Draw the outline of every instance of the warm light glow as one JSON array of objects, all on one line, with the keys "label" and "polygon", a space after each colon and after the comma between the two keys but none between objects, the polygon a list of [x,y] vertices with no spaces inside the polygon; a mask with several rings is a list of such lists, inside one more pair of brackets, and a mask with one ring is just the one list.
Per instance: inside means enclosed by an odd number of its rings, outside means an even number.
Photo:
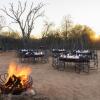
[{"label": "warm light glow", "polygon": [[8,70],[8,77],[7,82],[10,76],[11,78],[14,74],[16,77],[21,77],[21,82],[23,85],[25,81],[27,81],[28,76],[31,72],[31,68],[27,67],[21,67],[19,66],[15,63],[11,63]]},{"label": "warm light glow", "polygon": [[100,39],[100,36],[97,34],[95,34],[95,39]]},{"label": "warm light glow", "polygon": [[94,34],[91,36],[89,37],[94,41],[99,41],[100,39],[100,35],[98,34]]}]

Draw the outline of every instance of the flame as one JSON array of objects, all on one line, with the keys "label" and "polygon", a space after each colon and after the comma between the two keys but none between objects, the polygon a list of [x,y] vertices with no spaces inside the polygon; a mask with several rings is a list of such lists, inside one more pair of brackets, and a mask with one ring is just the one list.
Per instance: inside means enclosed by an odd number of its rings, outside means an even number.
[{"label": "flame", "polygon": [[17,77],[21,77],[21,82],[23,85],[25,81],[27,81],[28,76],[31,72],[31,68],[27,67],[23,67],[19,66],[15,63],[11,63],[9,66],[8,71],[8,76],[7,80],[14,75]]}]

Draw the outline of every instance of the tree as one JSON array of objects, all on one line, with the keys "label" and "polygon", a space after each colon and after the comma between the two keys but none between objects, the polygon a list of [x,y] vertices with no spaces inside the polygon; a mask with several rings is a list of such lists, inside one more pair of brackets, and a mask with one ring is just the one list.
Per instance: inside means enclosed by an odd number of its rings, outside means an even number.
[{"label": "tree", "polygon": [[70,15],[67,15],[69,16],[65,16],[63,19],[62,28],[62,34],[65,39],[67,39],[69,34],[70,29],[72,25],[72,21]]},{"label": "tree", "polygon": [[5,20],[4,16],[0,15],[0,32],[4,26],[5,22]]},{"label": "tree", "polygon": [[[83,30],[85,37],[86,39],[87,37],[87,44],[89,44],[89,47],[87,48],[91,48],[95,49],[97,45],[98,46],[96,43],[100,41],[100,37],[97,33],[96,35],[96,31],[95,33],[90,27],[85,25],[84,28],[84,32]],[[92,44],[92,45],[91,46],[91,44]]]},{"label": "tree", "polygon": [[72,26],[72,22],[71,17],[72,16],[68,15],[64,17],[63,20],[61,28],[62,26],[62,34],[61,34],[64,40],[63,42],[63,46],[67,49],[69,48],[70,43],[69,42],[69,38],[70,30]]},{"label": "tree", "polygon": [[[44,22],[42,34],[40,35],[42,35],[41,40],[41,45],[46,45],[48,41],[48,37],[50,33],[51,35],[51,29],[53,25],[53,23],[46,20]],[[50,37],[51,37],[51,36],[50,35]]]},{"label": "tree", "polygon": [[54,24],[52,22],[44,21],[44,28],[42,36],[42,38],[46,37],[51,30],[50,31],[51,28]]},{"label": "tree", "polygon": [[69,36],[72,40],[73,48],[76,49],[87,49],[91,48],[93,44],[91,46],[91,42],[95,42],[96,38],[95,37],[96,33],[89,27],[85,25],[76,24],[71,30],[70,36]]},{"label": "tree", "polygon": [[30,35],[32,31],[34,28],[34,24],[37,19],[42,16],[43,16],[43,11],[40,10],[43,8],[44,4],[40,3],[38,5],[34,6],[33,7],[33,2],[31,5],[28,11],[27,6],[27,2],[23,3],[25,4],[23,6],[22,4],[19,0],[18,3],[17,7],[13,4],[15,3],[10,3],[9,6],[10,6],[9,9],[6,9],[5,7],[2,9],[1,10],[8,16],[12,19],[13,19],[14,22],[12,23],[17,23],[19,26],[21,30],[23,38],[23,40],[31,38],[30,37]]}]

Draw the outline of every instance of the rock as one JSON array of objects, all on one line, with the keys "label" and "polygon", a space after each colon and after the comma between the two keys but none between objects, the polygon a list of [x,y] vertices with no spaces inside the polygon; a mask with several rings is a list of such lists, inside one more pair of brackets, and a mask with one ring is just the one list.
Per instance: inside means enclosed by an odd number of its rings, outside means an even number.
[{"label": "rock", "polygon": [[32,96],[36,95],[36,93],[34,89],[28,89],[28,90],[22,93],[22,95],[34,95]]}]

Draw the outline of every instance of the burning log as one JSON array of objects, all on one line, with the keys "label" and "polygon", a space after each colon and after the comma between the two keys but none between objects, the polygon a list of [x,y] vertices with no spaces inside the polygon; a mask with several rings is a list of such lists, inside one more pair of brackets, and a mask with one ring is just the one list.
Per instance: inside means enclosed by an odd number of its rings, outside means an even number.
[{"label": "burning log", "polygon": [[[1,94],[10,94],[8,93],[19,95],[17,94],[21,94],[23,92],[27,91],[28,89],[32,89],[33,80],[32,79],[30,76],[28,76],[27,81],[22,82],[22,77],[20,76],[18,77],[14,75],[8,78],[7,83],[6,81],[7,75],[6,78],[1,79],[1,77],[5,74],[1,74],[3,75],[0,75],[0,87]],[[1,82],[2,79],[4,81]],[[6,82],[6,83],[5,84],[5,82]]]},{"label": "burning log", "polygon": [[4,84],[5,89],[10,93],[15,94],[19,94],[24,91],[26,87],[24,87],[26,86],[21,83],[21,77],[18,77],[14,75],[10,77],[9,77],[8,81]]},{"label": "burning log", "polygon": [[12,90],[14,88],[22,88],[21,77],[17,77],[14,75],[11,77],[10,77],[5,85],[5,86],[10,88]]},{"label": "burning log", "polygon": [[10,65],[8,72],[8,74],[1,74],[0,77],[0,89],[2,94],[10,94],[8,93],[15,94],[20,94],[25,91],[26,91],[30,88],[32,88],[33,81],[31,77],[29,76],[30,72],[30,68],[22,67],[23,68],[16,66],[18,65],[13,64],[13,66]]}]

